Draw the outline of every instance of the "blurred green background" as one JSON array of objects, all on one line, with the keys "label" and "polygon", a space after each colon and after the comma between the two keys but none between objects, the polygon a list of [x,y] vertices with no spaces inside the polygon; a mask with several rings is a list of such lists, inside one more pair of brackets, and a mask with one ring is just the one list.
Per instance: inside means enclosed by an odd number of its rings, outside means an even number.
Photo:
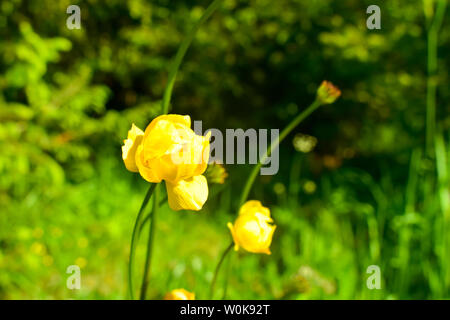
[{"label": "blurred green background", "polygon": [[[342,97],[334,104],[320,108],[291,134],[280,148],[280,170],[278,175],[259,177],[250,195],[270,208],[277,227],[269,256],[239,252],[226,261],[217,285],[217,297],[221,297],[228,272],[227,299],[406,299],[450,298],[450,134],[450,96],[448,77],[450,58],[450,19],[448,7],[441,28],[432,27],[439,1],[377,1],[225,0],[219,10],[200,29],[182,64],[172,99],[172,113],[189,114],[193,120],[203,120],[203,128],[282,128],[313,101],[317,86],[326,78],[342,89]],[[158,114],[170,62],[182,40],[210,1],[168,0],[53,1],[3,0],[0,5],[0,257],[0,299],[128,299],[126,275],[130,240],[134,221],[148,185],[142,178],[127,171],[122,163],[120,147],[132,122],[143,128]],[[226,165],[230,178],[216,189],[201,212],[172,212],[165,204],[159,216],[148,298],[160,298],[169,290],[180,287],[195,292],[198,298],[206,298],[212,273],[220,255],[231,239],[226,223],[235,220],[239,196],[251,166]],[[381,7],[381,30],[366,29],[366,8],[373,3]],[[81,267],[81,290],[66,289],[66,268],[74,263]],[[81,7],[81,30],[68,30],[66,8],[73,3]],[[368,265],[380,266],[382,282],[380,290],[369,290],[366,285]],[[141,236],[136,259],[136,284],[141,277],[146,238]],[[314,150],[305,150],[304,140],[318,140]]]}]

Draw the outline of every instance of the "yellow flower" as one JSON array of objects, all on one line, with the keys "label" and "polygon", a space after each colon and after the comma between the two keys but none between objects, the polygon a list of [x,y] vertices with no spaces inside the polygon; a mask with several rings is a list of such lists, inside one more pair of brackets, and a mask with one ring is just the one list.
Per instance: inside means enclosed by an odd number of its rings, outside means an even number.
[{"label": "yellow flower", "polygon": [[164,300],[195,300],[195,294],[187,291],[187,290],[181,288],[179,289],[175,289],[171,291],[164,296]]},{"label": "yellow flower", "polygon": [[157,183],[165,180],[173,183],[202,174],[206,169],[209,156],[209,136],[205,137],[196,135],[190,127],[191,122],[189,116],[173,115],[163,115],[154,119],[146,128],[142,142],[139,146],[136,153],[136,163],[140,173],[143,178],[150,182]]},{"label": "yellow flower", "polygon": [[270,249],[269,249],[276,226],[271,224],[273,221],[270,216],[270,210],[262,205],[260,201],[250,200],[245,203],[241,208],[239,212],[239,215],[234,224],[229,222],[227,225],[231,232],[235,245],[236,252],[241,247],[250,252],[255,253],[260,253],[271,254]]},{"label": "yellow flower", "polygon": [[317,96],[320,101],[324,104],[330,104],[334,102],[341,94],[341,91],[329,81],[323,81],[317,91]]},{"label": "yellow flower", "polygon": [[159,116],[151,121],[144,132],[133,125],[122,148],[124,161],[128,170],[139,173],[147,182],[158,183],[165,179],[169,205],[173,210],[200,210],[207,199],[208,189],[206,178],[202,175],[206,169],[209,158],[209,141],[210,135],[204,136],[197,135],[190,127],[191,121],[189,116],[171,114]]},{"label": "yellow flower", "polygon": [[145,133],[140,129],[133,123],[131,128],[128,132],[128,136],[126,140],[124,140],[124,144],[122,147],[122,157],[126,167],[129,171],[138,172],[138,168],[135,161],[135,156],[137,148],[140,144]]}]

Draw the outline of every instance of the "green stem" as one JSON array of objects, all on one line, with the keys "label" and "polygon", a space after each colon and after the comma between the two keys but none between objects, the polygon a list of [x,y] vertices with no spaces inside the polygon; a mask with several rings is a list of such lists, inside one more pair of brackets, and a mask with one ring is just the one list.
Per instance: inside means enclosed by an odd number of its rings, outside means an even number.
[{"label": "green stem", "polygon": [[148,190],[142,203],[135,222],[132,234],[129,257],[128,273],[128,277],[129,293],[131,300],[134,300],[133,287],[133,274],[132,276],[133,268],[134,256],[135,248],[135,244],[137,236],[137,232],[140,219],[151,197],[156,186],[156,184],[151,184]]},{"label": "green stem", "polygon": [[321,103],[317,98],[312,104],[295,118],[284,128],[279,137],[273,144],[270,144],[266,151],[257,164],[253,168],[247,180],[242,193],[239,206],[240,207],[244,204],[247,199],[252,186],[260,169],[267,158],[273,150],[275,150],[291,131],[305,119],[314,111],[321,106]]},{"label": "green stem", "polygon": [[447,0],[439,0],[436,7],[436,10],[431,23],[428,29],[427,36],[427,76],[426,119],[426,149],[429,156],[434,155],[433,151],[435,138],[436,118],[436,103],[437,79],[438,62],[437,64],[438,57],[437,52],[439,31],[443,21]]},{"label": "green stem", "polygon": [[221,266],[227,255],[233,247],[234,245],[233,241],[225,250],[222,254],[217,266],[216,267],[211,284],[210,291],[210,299],[212,299],[213,298],[214,290],[217,279]]},{"label": "green stem", "polygon": [[[147,222],[150,221],[152,216],[152,212],[150,212],[142,221],[139,228],[138,235],[140,235]],[[161,207],[168,199],[168,197],[166,196],[159,201],[159,207]]]},{"label": "green stem", "polygon": [[168,83],[165,90],[162,103],[162,110],[163,114],[167,114],[169,110],[169,106],[172,92],[175,81],[176,76],[182,61],[196,33],[199,28],[212,14],[217,8],[222,0],[214,0],[207,8],[200,19],[196,23],[192,29],[182,42],[176,54],[175,59],[169,73],[168,79]]},{"label": "green stem", "polygon": [[[211,187],[210,192],[208,197],[211,198],[212,198],[221,192],[225,189],[225,185],[221,185],[219,186]],[[152,212],[150,212],[142,221],[139,228],[138,235],[139,236],[145,226],[147,222],[151,220]],[[165,195],[159,202],[159,206],[161,207],[168,199],[167,195]]]},{"label": "green stem", "polygon": [[228,287],[228,280],[230,275],[230,271],[232,262],[232,257],[234,256],[229,256],[227,262],[225,277],[224,282],[224,287],[223,291],[222,300],[225,300],[226,298]]},{"label": "green stem", "polygon": [[145,300],[148,283],[148,279],[150,271],[151,260],[153,251],[152,249],[154,240],[154,236],[156,227],[156,219],[158,207],[159,206],[158,199],[159,190],[158,185],[155,189],[152,213],[152,220],[150,224],[148,242],[145,263],[144,272],[141,289],[140,296],[140,300]]}]

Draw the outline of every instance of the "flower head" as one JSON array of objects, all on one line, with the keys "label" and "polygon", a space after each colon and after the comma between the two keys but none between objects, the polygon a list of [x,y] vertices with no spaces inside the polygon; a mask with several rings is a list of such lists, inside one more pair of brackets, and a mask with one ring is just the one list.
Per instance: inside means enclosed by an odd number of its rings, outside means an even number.
[{"label": "flower head", "polygon": [[141,143],[136,152],[136,162],[139,172],[144,179],[150,182],[157,183],[164,180],[174,183],[203,173],[206,169],[209,156],[209,137],[196,135],[190,127],[191,123],[189,116],[173,115],[163,115],[156,118],[147,126]]},{"label": "flower head", "polygon": [[121,149],[126,168],[131,171],[139,173],[147,182],[158,183],[165,179],[168,194],[169,206],[174,210],[200,210],[206,201],[208,194],[208,188],[206,179],[202,174],[206,169],[209,158],[209,136],[196,135],[190,127],[191,121],[189,116],[171,114],[159,116],[151,121],[144,132],[133,125],[128,134],[128,139],[124,141],[125,145]]},{"label": "flower head", "polygon": [[164,300],[195,300],[195,294],[187,291],[187,290],[181,288],[179,289],[175,289],[169,292],[164,296]]},{"label": "flower head", "polygon": [[271,254],[270,249],[273,234],[277,226],[271,224],[273,221],[270,216],[270,210],[262,205],[260,201],[251,200],[248,201],[240,208],[239,215],[234,224],[229,222],[227,226],[230,230],[235,244],[235,249],[236,251],[241,247],[250,252],[255,253],[260,253]]},{"label": "flower head", "polygon": [[341,91],[329,81],[323,81],[317,91],[317,96],[320,101],[324,104],[330,104],[334,102],[341,94]]}]

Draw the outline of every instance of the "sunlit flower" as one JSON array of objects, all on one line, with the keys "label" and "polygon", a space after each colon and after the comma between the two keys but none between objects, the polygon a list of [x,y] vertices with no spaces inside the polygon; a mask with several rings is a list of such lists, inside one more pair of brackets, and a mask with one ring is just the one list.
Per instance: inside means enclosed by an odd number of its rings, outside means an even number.
[{"label": "sunlit flower", "polygon": [[262,205],[260,201],[251,200],[248,201],[240,208],[239,215],[234,224],[229,222],[227,225],[231,232],[234,242],[236,251],[241,247],[250,252],[255,253],[260,253],[271,254],[270,249],[273,234],[277,226],[271,224],[273,221],[270,216],[270,210]]},{"label": "sunlit flower", "polygon": [[128,170],[139,173],[147,182],[158,183],[165,179],[168,194],[169,206],[174,210],[200,210],[206,201],[208,194],[207,180],[202,175],[206,169],[209,158],[209,135],[205,136],[196,135],[190,127],[191,121],[189,116],[171,114],[159,116],[151,121],[144,132],[133,125],[122,148],[124,161]]},{"label": "sunlit flower", "polygon": [[189,116],[173,115],[163,115],[154,119],[146,128],[142,142],[139,146],[136,153],[136,163],[140,173],[143,178],[150,182],[157,183],[164,180],[174,183],[203,173],[206,169],[209,156],[209,137],[196,135],[190,127],[191,121]]},{"label": "sunlit flower", "polygon": [[317,96],[320,101],[324,104],[330,104],[334,102],[341,94],[341,91],[329,81],[323,81],[317,91]]},{"label": "sunlit flower", "polygon": [[187,291],[187,290],[181,288],[179,289],[175,289],[169,292],[164,296],[164,300],[195,300],[195,294]]}]

